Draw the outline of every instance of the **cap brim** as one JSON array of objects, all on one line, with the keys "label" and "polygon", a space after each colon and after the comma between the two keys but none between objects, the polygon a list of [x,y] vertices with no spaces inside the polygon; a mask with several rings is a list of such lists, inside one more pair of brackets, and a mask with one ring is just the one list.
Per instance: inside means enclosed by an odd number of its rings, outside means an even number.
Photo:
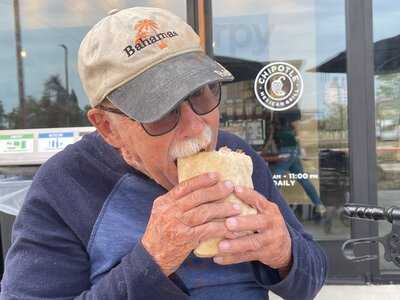
[{"label": "cap brim", "polygon": [[230,72],[202,52],[191,52],[176,56],[157,64],[115,90],[108,95],[109,100],[119,109],[127,115],[136,120],[145,123],[157,120],[170,111],[179,102],[191,93],[203,85],[215,81],[232,81],[234,78]]}]

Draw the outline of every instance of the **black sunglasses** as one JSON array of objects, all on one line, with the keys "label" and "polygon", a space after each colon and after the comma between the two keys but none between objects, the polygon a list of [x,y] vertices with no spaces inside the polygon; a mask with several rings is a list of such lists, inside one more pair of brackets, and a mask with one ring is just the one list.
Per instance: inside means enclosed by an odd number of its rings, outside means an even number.
[{"label": "black sunglasses", "polygon": [[[161,136],[173,130],[178,124],[180,117],[180,104],[186,101],[188,102],[192,110],[198,115],[204,115],[210,113],[219,106],[221,99],[221,87],[220,82],[214,82],[205,85],[199,88],[177,104],[174,109],[169,112],[160,119],[153,122],[145,123],[141,123],[141,125],[148,134],[152,136]],[[133,120],[123,112],[117,109],[101,105],[97,105],[96,108],[113,113],[123,115]]]}]

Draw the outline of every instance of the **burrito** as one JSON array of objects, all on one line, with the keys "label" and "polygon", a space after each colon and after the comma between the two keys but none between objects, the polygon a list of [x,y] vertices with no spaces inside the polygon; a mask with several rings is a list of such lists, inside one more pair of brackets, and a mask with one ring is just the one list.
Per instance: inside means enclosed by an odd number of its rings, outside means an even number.
[{"label": "burrito", "polygon": [[[192,156],[181,158],[177,160],[178,172],[178,180],[181,182],[201,174],[209,172],[218,172],[221,180],[230,180],[235,185],[253,188],[252,176],[253,166],[251,158],[241,151],[233,151],[226,147],[222,147],[218,151],[206,152],[200,152]],[[194,254],[199,257],[214,257],[218,252],[218,244],[223,238],[214,238],[209,240],[201,242],[199,246],[194,250]],[[257,214],[257,210],[244,203],[233,194],[232,194],[222,201],[227,201],[231,203],[236,203],[240,205],[241,209],[240,215],[246,215]],[[244,234],[249,234],[249,232],[245,232]],[[219,220],[222,222],[225,220]]]}]

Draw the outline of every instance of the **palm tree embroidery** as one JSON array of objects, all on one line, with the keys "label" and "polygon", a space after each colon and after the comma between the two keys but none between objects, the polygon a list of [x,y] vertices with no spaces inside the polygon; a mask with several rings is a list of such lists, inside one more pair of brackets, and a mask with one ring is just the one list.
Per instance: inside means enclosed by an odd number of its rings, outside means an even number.
[{"label": "palm tree embroidery", "polygon": [[[158,32],[159,27],[157,23],[152,20],[148,19],[145,19],[140,21],[136,24],[134,28],[137,32],[136,38],[135,41],[135,45],[140,39],[144,39],[148,37],[153,33],[153,34],[157,34]],[[157,46],[161,49],[168,47],[166,43],[162,41],[161,40]]]}]

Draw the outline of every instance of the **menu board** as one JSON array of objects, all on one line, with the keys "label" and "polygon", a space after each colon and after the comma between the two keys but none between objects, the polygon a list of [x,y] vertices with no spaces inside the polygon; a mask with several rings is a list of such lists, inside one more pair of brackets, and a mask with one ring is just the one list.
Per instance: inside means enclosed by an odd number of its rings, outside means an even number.
[{"label": "menu board", "polygon": [[260,119],[255,119],[257,120],[250,120],[246,121],[246,141],[251,145],[263,145],[264,143],[265,138],[264,127],[264,120]]}]

